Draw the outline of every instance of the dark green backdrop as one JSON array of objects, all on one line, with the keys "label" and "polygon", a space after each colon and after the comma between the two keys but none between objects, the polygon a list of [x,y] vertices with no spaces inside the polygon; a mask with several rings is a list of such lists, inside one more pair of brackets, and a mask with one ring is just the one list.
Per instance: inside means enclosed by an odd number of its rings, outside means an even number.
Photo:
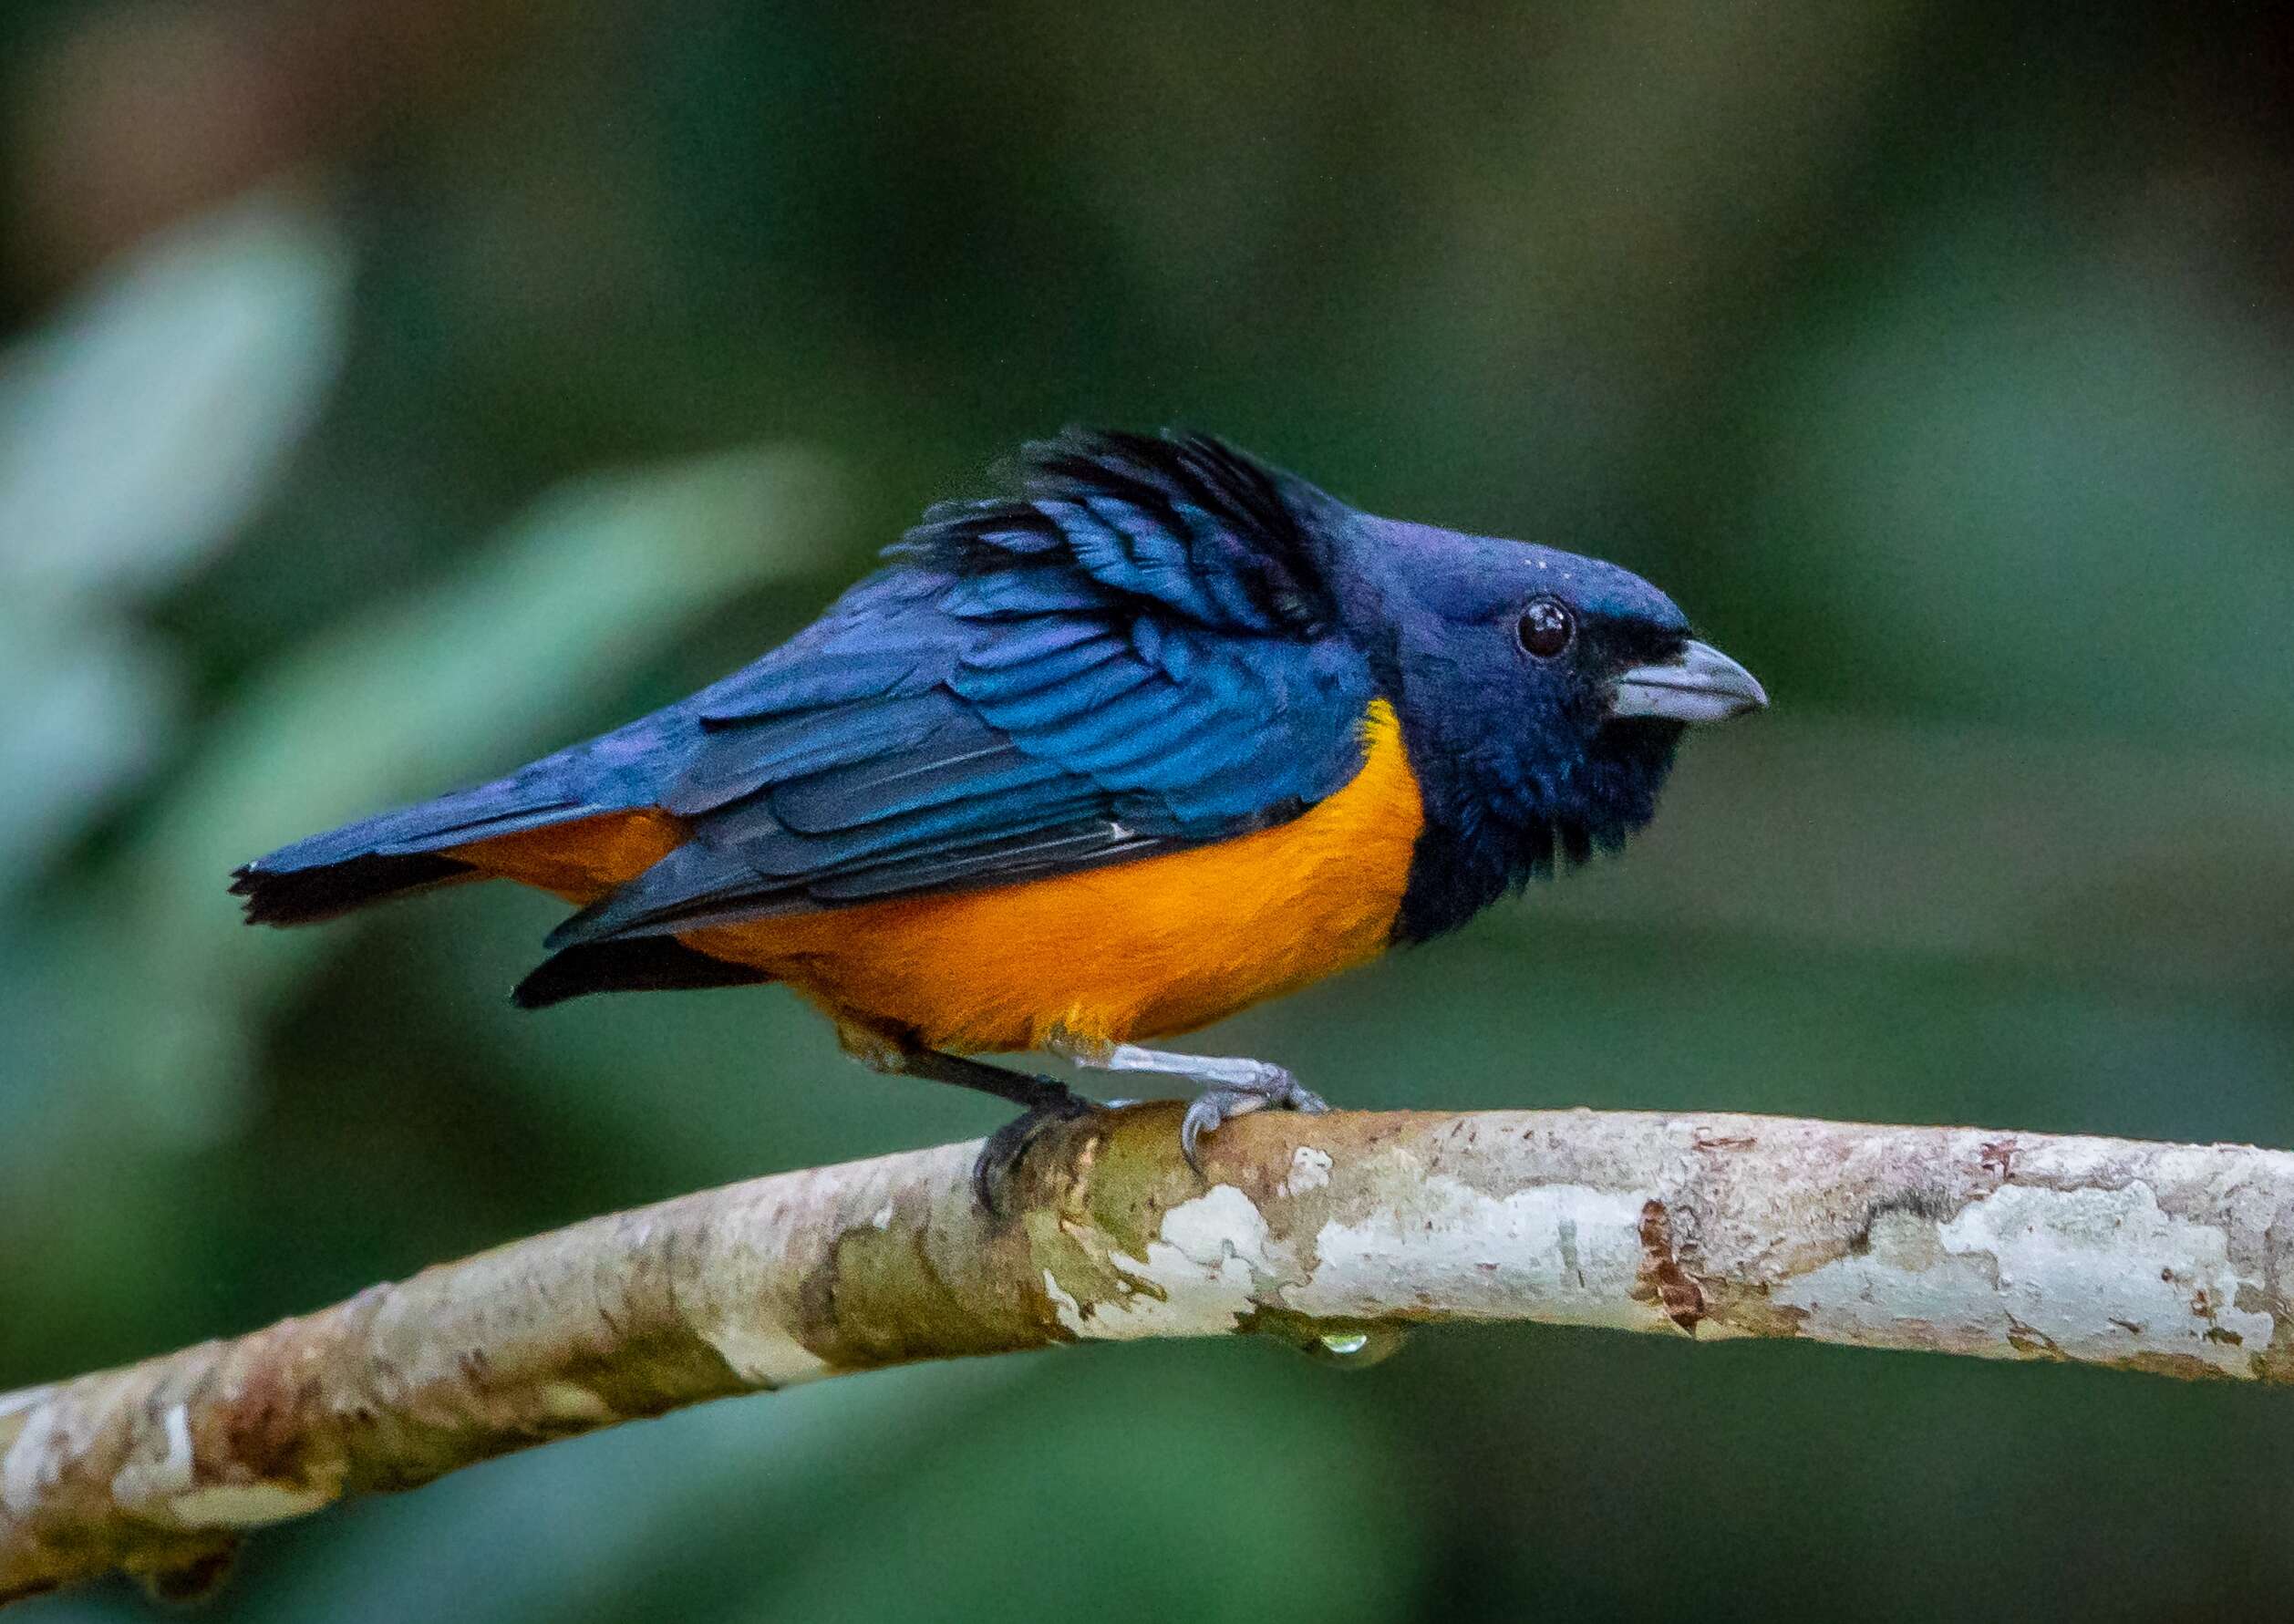
[{"label": "dark green backdrop", "polygon": [[[809,7],[476,3],[50,5],[0,20],[0,322],[14,333],[0,368],[0,1388],[243,1329],[503,1237],[717,1181],[986,1131],[987,1104],[860,1071],[779,990],[604,1000],[524,1018],[502,999],[556,910],[532,894],[451,893],[316,935],[243,932],[222,887],[231,864],[336,819],[489,773],[708,680],[803,622],[928,500],[973,492],[1012,442],[1076,419],[1217,429],[1377,510],[1597,551],[1651,575],[1770,685],[1772,714],[1690,742],[1659,826],[1622,862],[1537,891],[1464,935],[1242,1019],[1207,1040],[1281,1057],[1346,1103],[1746,1109],[2294,1144],[2294,78],[2261,11],[1858,5]],[[2294,1598],[2294,1396],[2030,1365],[1525,1329],[1433,1333],[1359,1376],[1256,1345],[1106,1349],[859,1378],[571,1443],[263,1537],[214,1616],[261,1620],[1357,1618],[2275,1616]],[[46,1624],[134,1615],[125,1586],[26,1608]]]}]

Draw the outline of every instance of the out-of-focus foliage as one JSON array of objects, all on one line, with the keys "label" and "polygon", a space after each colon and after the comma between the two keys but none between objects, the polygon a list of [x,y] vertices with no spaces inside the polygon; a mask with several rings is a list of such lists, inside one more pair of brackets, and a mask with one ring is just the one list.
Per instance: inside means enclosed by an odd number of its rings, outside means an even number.
[{"label": "out-of-focus foliage", "polygon": [[[2174,7],[1457,5],[1126,13],[1009,0],[983,8],[537,5],[39,3],[0,20],[0,1387],[244,1329],[467,1248],[706,1183],[985,1131],[987,1103],[857,1071],[780,991],[611,998],[522,1017],[502,999],[558,909],[532,894],[460,890],[297,936],[243,931],[222,884],[232,864],[330,822],[494,771],[708,681],[801,625],[929,499],[973,493],[1012,441],[1078,419],[1216,429],[1378,510],[1588,548],[1647,572],[1770,684],[1776,711],[1690,743],[1660,824],[1630,853],[1431,947],[1236,1021],[1204,1044],[1280,1056],[1348,1103],[1732,1108],[2294,1144],[2294,154],[2287,37]],[[1349,1378],[1269,1347],[1136,1348],[893,1373],[705,1411],[545,1451],[264,1538],[221,1611],[251,1619],[1291,1618],[2271,1613],[2294,1596],[2294,1409],[2282,1395],[1782,1345],[1719,1349],[1530,1329],[1421,1335],[1400,1359]],[[28,1608],[51,1621],[132,1616],[124,1588]]]}]

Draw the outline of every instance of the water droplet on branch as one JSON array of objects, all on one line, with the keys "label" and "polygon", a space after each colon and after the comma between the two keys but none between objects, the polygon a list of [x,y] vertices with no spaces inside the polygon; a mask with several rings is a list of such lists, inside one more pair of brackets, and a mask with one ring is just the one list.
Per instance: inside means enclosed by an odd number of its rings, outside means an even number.
[{"label": "water droplet on branch", "polygon": [[1301,1351],[1318,1361],[1351,1369],[1365,1368],[1380,1363],[1400,1350],[1407,1340],[1407,1333],[1399,1328],[1368,1327],[1343,1330],[1335,1330],[1310,1337],[1299,1344]]}]

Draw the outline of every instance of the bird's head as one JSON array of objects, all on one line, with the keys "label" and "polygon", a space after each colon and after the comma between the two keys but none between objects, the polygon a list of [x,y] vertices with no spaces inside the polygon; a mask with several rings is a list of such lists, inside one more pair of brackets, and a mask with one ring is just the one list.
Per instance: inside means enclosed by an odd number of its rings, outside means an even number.
[{"label": "bird's head", "polygon": [[1446,930],[1526,879],[1614,848],[1649,821],[1684,729],[1765,706],[1766,694],[1744,667],[1691,636],[1684,615],[1666,595],[1623,568],[1546,547],[1358,515],[1344,547],[1355,596],[1343,612],[1398,710],[1426,804],[1428,828],[1401,926],[1416,938]]}]

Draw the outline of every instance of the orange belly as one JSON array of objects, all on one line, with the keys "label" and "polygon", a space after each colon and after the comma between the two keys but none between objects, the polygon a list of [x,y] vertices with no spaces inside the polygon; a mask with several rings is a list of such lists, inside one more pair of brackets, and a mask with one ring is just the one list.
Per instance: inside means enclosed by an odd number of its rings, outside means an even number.
[{"label": "orange belly", "polygon": [[[1025,884],[696,929],[679,939],[708,955],[754,967],[790,983],[839,1022],[851,1042],[878,1039],[966,1052],[1038,1049],[1056,1029],[1082,1040],[1121,1041],[1181,1033],[1376,957],[1389,943],[1423,818],[1420,792],[1390,706],[1377,701],[1365,719],[1366,765],[1349,784],[1290,822],[1214,845]],[[488,870],[586,901],[656,860],[682,833],[675,820],[649,812],[574,826],[597,832],[572,851],[562,829],[485,843],[457,853]]]}]

